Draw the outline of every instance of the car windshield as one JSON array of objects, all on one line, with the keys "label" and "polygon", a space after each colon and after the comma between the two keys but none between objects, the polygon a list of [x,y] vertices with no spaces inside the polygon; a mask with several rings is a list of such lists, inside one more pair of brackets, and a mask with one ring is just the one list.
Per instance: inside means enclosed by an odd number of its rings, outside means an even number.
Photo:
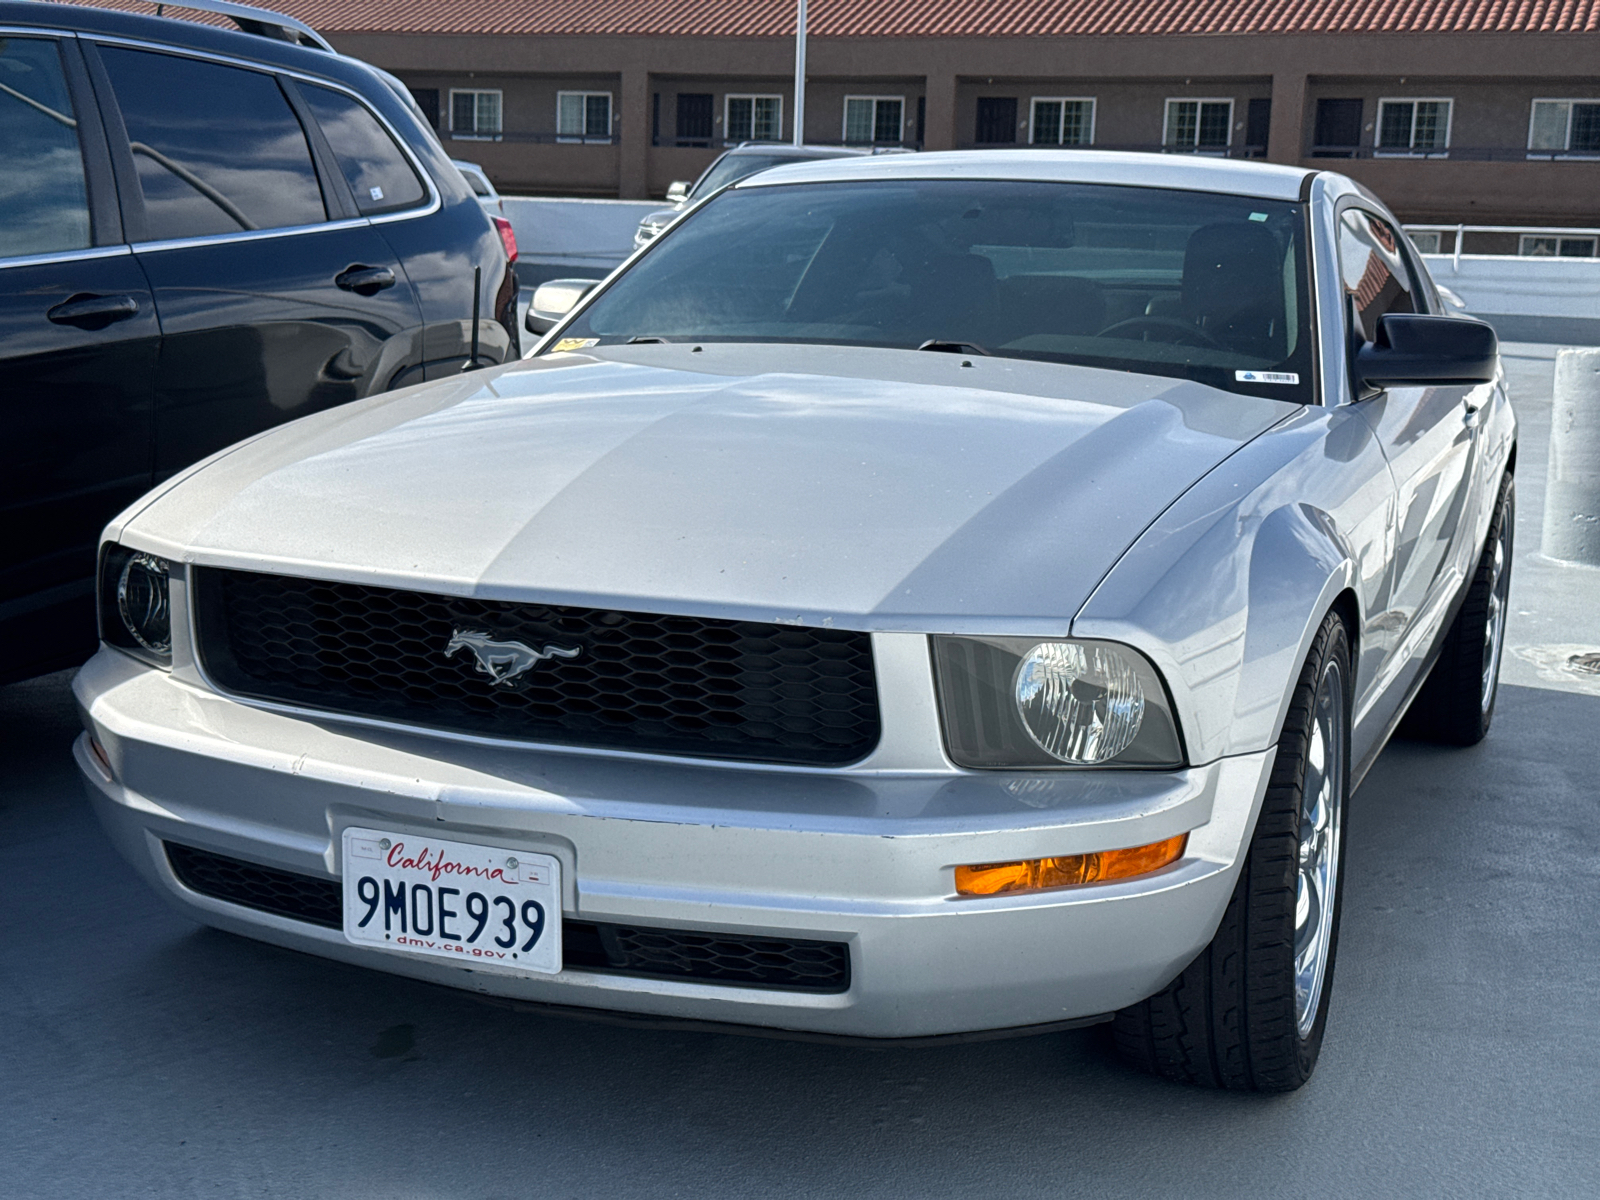
[{"label": "car windshield", "polygon": [[768,168],[798,161],[807,161],[804,157],[779,153],[769,154],[739,154],[729,153],[720,158],[697,182],[690,194],[691,200],[710,195],[722,187]]},{"label": "car windshield", "polygon": [[676,225],[568,326],[564,335],[613,344],[639,339],[802,343],[942,349],[1101,367],[1186,378],[1237,392],[1305,402],[1311,399],[1312,363],[1303,210],[1294,203],[1200,192],[1072,183],[952,180],[869,181],[737,188],[723,193]]}]

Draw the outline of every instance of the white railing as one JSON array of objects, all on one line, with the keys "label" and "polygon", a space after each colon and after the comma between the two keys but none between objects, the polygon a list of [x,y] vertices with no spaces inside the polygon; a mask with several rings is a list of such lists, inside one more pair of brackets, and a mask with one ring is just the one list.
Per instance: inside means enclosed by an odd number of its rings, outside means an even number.
[{"label": "white railing", "polygon": [[[1467,234],[1508,234],[1520,236],[1586,238],[1594,241],[1596,248],[1600,250],[1600,229],[1587,227],[1519,226],[1457,224],[1406,224],[1401,227],[1416,242],[1416,234],[1454,235],[1451,257],[1454,268],[1458,270],[1463,256],[1463,244]],[[1487,258],[1527,257],[1532,258],[1550,258],[1559,256],[1527,255],[1510,254],[1478,255]],[[1419,251],[1430,257],[1436,257],[1440,252],[1424,250],[1419,244]]]}]

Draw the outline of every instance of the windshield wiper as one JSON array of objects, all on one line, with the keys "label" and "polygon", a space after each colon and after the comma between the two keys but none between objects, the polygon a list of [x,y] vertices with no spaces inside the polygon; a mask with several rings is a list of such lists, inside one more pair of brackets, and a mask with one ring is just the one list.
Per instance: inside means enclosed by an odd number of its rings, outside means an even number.
[{"label": "windshield wiper", "polygon": [[964,354],[976,354],[982,356],[992,356],[990,352],[975,343],[963,341],[954,341],[935,339],[929,339],[918,346],[916,350]]}]

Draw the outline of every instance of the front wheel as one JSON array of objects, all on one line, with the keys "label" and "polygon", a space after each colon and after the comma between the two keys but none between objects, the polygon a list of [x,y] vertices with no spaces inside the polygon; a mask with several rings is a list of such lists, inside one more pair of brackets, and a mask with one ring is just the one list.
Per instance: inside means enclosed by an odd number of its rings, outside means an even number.
[{"label": "front wheel", "polygon": [[1113,1031],[1119,1051],[1137,1067],[1173,1080],[1208,1087],[1265,1092],[1293,1091],[1309,1079],[1321,1048],[1330,994],[1342,894],[1343,826],[1348,795],[1351,675],[1348,633],[1340,616],[1330,612],[1319,629],[1294,690],[1259,819],[1222,922],[1211,944],[1163,991],[1117,1014]]}]

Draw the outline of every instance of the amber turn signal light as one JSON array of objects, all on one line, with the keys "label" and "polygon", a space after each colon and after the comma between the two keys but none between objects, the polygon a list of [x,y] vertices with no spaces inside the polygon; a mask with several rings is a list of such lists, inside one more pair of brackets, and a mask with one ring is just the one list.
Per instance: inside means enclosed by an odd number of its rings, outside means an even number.
[{"label": "amber turn signal light", "polygon": [[1131,877],[1155,871],[1178,860],[1186,849],[1188,834],[1184,833],[1161,841],[1137,847],[1086,854],[956,867],[956,892],[967,897],[1038,891]]}]

